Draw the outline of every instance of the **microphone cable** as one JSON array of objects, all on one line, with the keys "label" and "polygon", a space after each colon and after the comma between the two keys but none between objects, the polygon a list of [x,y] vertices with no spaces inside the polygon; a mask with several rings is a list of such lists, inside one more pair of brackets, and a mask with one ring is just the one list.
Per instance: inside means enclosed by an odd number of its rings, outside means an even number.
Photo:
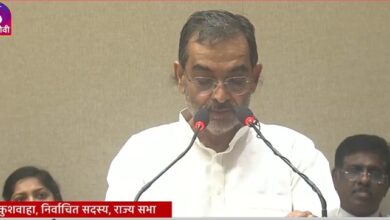
[{"label": "microphone cable", "polygon": [[139,200],[143,193],[151,187],[154,182],[158,179],[167,171],[186,154],[190,150],[194,143],[200,131],[204,130],[206,127],[209,121],[209,114],[207,110],[203,108],[202,107],[194,116],[194,125],[195,131],[190,143],[186,149],[174,160],[164,169],[156,176],[153,179],[147,183],[139,190],[134,199],[135,202],[139,201]]},{"label": "microphone cable", "polygon": [[322,194],[320,190],[305,174],[301,172],[293,165],[289,159],[285,157],[276,149],[273,146],[263,135],[260,130],[260,125],[259,121],[255,118],[252,112],[249,108],[243,107],[236,107],[235,110],[236,115],[241,122],[245,125],[251,127],[256,131],[257,135],[257,137],[261,139],[271,150],[274,154],[284,161],[287,165],[307,183],[318,196],[321,203],[322,213],[322,217],[327,217],[327,206],[326,201]]}]

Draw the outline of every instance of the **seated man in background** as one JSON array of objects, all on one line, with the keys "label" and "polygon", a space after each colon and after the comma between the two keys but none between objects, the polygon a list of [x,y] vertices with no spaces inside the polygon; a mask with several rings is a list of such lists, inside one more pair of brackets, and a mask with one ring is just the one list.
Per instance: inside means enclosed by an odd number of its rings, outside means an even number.
[{"label": "seated man in background", "polygon": [[379,209],[381,201],[385,196],[389,188],[390,162],[390,158],[389,147],[386,141],[380,137],[372,135],[355,135],[344,139],[336,150],[335,161],[335,167],[332,173],[334,184],[339,195],[341,202],[340,217],[377,217],[384,216]]},{"label": "seated man in background", "polygon": [[39,169],[35,167],[31,166],[25,166],[27,167],[22,167],[16,170],[6,179],[3,190],[3,197],[5,201],[62,201],[62,196],[61,196],[59,188],[57,184],[50,174],[45,170]]}]

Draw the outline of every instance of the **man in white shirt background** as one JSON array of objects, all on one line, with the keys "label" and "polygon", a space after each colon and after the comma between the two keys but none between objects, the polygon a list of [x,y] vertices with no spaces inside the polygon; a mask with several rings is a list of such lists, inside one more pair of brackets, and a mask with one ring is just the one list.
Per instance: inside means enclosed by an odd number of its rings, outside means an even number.
[{"label": "man in white shirt background", "polygon": [[376,217],[385,216],[385,214],[380,212],[380,205],[382,200],[386,195],[389,188],[390,162],[390,156],[388,144],[383,138],[373,135],[360,134],[348,137],[341,142],[336,151],[335,158],[335,167],[332,173],[335,186],[341,201],[340,217]]}]

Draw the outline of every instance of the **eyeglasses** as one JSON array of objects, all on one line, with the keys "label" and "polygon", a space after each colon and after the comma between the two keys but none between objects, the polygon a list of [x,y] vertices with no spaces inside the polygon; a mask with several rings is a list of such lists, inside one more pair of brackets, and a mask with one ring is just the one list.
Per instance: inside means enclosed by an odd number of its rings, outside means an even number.
[{"label": "eyeglasses", "polygon": [[[245,76],[236,76],[238,77],[233,77],[225,78],[222,82],[223,86],[230,92],[236,95],[241,95],[247,93],[250,89],[250,83],[253,83],[252,82],[249,77]],[[202,95],[208,95],[212,93],[217,86],[219,81],[213,78],[209,77],[195,77],[189,78],[191,77],[187,75],[189,74],[184,73],[189,81],[190,82],[194,84]]]},{"label": "eyeglasses", "polygon": [[388,178],[384,171],[380,170],[370,170],[362,166],[353,166],[343,171],[345,177],[351,181],[355,181],[359,179],[364,175],[367,175],[370,179],[372,181],[378,184],[382,184],[386,182]]}]

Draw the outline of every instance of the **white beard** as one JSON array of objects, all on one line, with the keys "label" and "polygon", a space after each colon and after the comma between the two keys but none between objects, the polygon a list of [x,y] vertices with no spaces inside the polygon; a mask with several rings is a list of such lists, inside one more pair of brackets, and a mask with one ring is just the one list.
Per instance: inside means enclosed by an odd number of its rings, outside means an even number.
[{"label": "white beard", "polygon": [[216,136],[221,135],[228,132],[232,130],[238,125],[240,124],[237,118],[233,115],[233,117],[227,118],[228,119],[222,121],[220,120],[210,120],[210,121],[206,129],[207,130],[212,134]]},{"label": "white beard", "polygon": [[[213,120],[211,117],[209,123],[206,128],[211,134],[216,136],[221,135],[230,131],[238,125],[240,125],[240,121],[235,117],[237,116],[231,115],[231,117],[227,118],[224,120]],[[190,101],[187,95],[186,96],[186,102],[189,110],[193,116],[200,109],[198,108],[193,106]]]}]

